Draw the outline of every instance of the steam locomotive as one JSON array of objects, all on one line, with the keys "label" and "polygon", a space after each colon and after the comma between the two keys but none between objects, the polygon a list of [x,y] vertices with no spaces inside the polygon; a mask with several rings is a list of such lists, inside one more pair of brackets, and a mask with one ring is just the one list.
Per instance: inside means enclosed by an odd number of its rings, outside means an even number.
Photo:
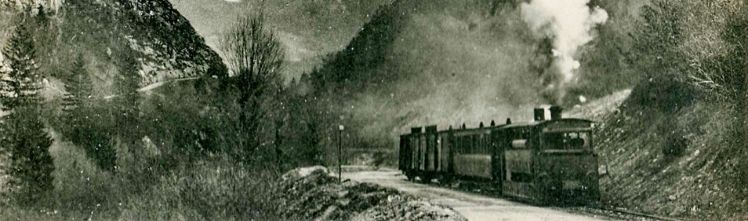
[{"label": "steam locomotive", "polygon": [[550,108],[551,116],[549,120],[545,120],[545,109],[539,108],[534,109],[534,122],[513,124],[509,118],[504,125],[496,125],[492,122],[490,126],[485,127],[481,124],[478,128],[466,128],[463,123],[462,128],[438,131],[436,126],[411,128],[411,133],[400,136],[399,151],[399,169],[412,181],[417,177],[424,181],[430,181],[435,178],[446,180],[458,179],[489,185],[505,196],[543,204],[553,203],[570,200],[585,203],[599,201],[598,158],[593,151],[592,133],[594,126],[593,121],[582,119],[562,118],[562,109],[556,105]]}]

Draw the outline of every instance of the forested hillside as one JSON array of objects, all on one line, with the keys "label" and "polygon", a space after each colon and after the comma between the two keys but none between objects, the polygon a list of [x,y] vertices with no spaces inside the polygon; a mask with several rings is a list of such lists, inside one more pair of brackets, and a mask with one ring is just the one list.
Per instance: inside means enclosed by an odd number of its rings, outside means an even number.
[{"label": "forested hillside", "polygon": [[[271,150],[273,125],[274,116],[265,111],[274,107],[273,97],[280,93],[278,79],[270,78],[261,82],[266,86],[261,94],[256,89],[250,97],[263,102],[250,107],[239,105],[238,94],[245,94],[244,82],[228,77],[228,70],[216,52],[209,48],[186,20],[166,1],[137,0],[107,1],[67,1],[55,8],[24,1],[2,6],[2,52],[3,56],[0,98],[3,114],[0,118],[0,212],[2,219],[23,220],[57,220],[80,219],[112,220],[213,219],[274,219],[271,185],[279,170],[276,151]],[[242,115],[247,112],[256,113],[260,120],[243,120]],[[153,82],[162,82],[161,87],[141,88]],[[262,130],[247,130],[248,125],[262,126]],[[261,30],[262,36],[270,36],[270,30]],[[240,71],[234,70],[235,76],[243,76]],[[183,78],[193,78],[187,81],[172,81]]]}]

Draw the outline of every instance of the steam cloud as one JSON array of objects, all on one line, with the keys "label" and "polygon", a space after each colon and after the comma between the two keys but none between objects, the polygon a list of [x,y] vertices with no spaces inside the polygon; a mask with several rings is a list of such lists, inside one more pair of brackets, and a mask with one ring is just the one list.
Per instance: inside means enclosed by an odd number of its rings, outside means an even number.
[{"label": "steam cloud", "polygon": [[523,20],[527,23],[532,31],[536,34],[552,39],[553,48],[552,52],[554,69],[551,73],[556,76],[551,76],[552,81],[547,84],[546,92],[551,93],[555,103],[560,104],[562,101],[568,87],[578,80],[577,71],[580,67],[580,63],[576,58],[578,49],[594,39],[593,29],[598,25],[604,24],[608,18],[607,12],[598,6],[592,7],[589,6],[589,0],[567,0],[563,1],[555,0],[533,0],[528,3],[522,3],[521,8],[522,16]]},{"label": "steam cloud", "polygon": [[535,50],[537,44],[521,16],[520,11],[508,7],[496,16],[487,17],[483,14],[484,6],[473,1],[441,1],[429,2],[411,1],[417,8],[402,25],[401,30],[393,44],[387,64],[371,70],[377,72],[372,76],[399,73],[401,77],[395,82],[389,83],[385,90],[364,94],[338,109],[347,109],[351,111],[351,119],[357,119],[361,136],[370,141],[388,140],[408,131],[410,127],[437,125],[439,130],[465,125],[470,128],[478,127],[481,121],[487,127],[492,120],[501,125],[509,118],[514,122],[526,122],[532,120],[532,108],[545,101],[538,90],[536,78],[527,76],[534,70],[530,62],[537,57]]},{"label": "steam cloud", "polygon": [[[603,23],[607,18],[606,12],[585,5],[587,0],[573,2],[574,7],[569,6],[568,0],[563,5],[545,0],[542,5],[534,1],[517,9],[511,4],[504,5],[495,16],[485,16],[485,0],[466,1],[406,1],[410,15],[400,23],[400,29],[386,56],[385,63],[379,67],[367,70],[369,76],[387,76],[397,72],[397,80],[343,103],[332,109],[341,110],[347,119],[354,119],[350,127],[355,128],[360,138],[374,143],[388,139],[394,145],[399,134],[408,133],[410,127],[437,125],[439,130],[465,125],[470,128],[478,127],[482,121],[486,127],[492,120],[501,125],[510,117],[514,123],[532,121],[532,108],[550,102],[543,88],[550,87],[556,90],[574,81],[574,69],[579,68],[579,63],[574,58],[578,48],[593,39],[591,31],[595,25]],[[538,55],[539,39],[552,39],[555,53],[553,68],[546,68],[545,73],[552,72],[553,84],[538,84],[537,76],[533,76],[537,69],[538,61],[549,59],[547,54]]]}]

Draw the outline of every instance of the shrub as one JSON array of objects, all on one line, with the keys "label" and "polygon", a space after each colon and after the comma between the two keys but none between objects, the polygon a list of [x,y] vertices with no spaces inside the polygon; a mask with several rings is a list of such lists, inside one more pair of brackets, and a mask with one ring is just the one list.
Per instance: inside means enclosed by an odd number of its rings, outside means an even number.
[{"label": "shrub", "polygon": [[130,197],[123,211],[121,218],[132,220],[168,220],[178,218],[185,218],[191,220],[274,220],[276,198],[273,184],[276,180],[277,174],[266,170],[243,166],[234,163],[223,157],[221,159],[201,161],[192,166],[183,168],[160,178],[158,184],[152,187],[142,196],[135,195]]},{"label": "shrub", "polygon": [[63,212],[66,216],[87,218],[91,211],[96,211],[97,217],[101,217],[101,211],[107,211],[115,213],[117,205],[121,200],[122,196],[128,193],[119,188],[114,175],[104,170],[97,166],[84,150],[76,146],[69,142],[55,142],[56,147],[51,151],[56,169],[53,173],[54,178],[54,190],[46,205],[41,206],[55,209]]},{"label": "shrub", "polygon": [[682,133],[678,132],[672,132],[667,135],[662,152],[667,156],[682,156],[688,146],[688,140],[684,137]]}]

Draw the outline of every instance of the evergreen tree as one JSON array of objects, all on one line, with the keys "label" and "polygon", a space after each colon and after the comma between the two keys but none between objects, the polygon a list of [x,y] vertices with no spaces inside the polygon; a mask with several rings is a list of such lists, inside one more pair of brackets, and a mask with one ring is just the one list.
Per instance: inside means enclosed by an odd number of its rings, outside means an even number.
[{"label": "evergreen tree", "polygon": [[319,124],[316,119],[312,118],[313,114],[309,114],[303,122],[304,131],[301,136],[302,144],[304,144],[304,149],[303,153],[305,158],[313,165],[324,165],[323,152],[320,141]]},{"label": "evergreen tree", "polygon": [[47,14],[46,10],[43,5],[39,4],[37,8],[37,14],[35,17],[35,19],[37,23],[40,27],[46,27],[49,23],[49,18]]},{"label": "evergreen tree", "polygon": [[41,118],[41,101],[38,92],[41,87],[41,77],[38,73],[35,58],[36,52],[31,29],[25,18],[16,29],[7,46],[3,51],[8,59],[12,70],[3,79],[0,85],[0,97],[4,110],[9,111],[10,115],[6,117],[4,127],[6,133],[2,143],[3,151],[7,153],[10,159],[8,172],[10,176],[9,183],[16,200],[24,204],[36,202],[46,191],[51,189],[53,178],[51,174],[54,169],[53,162],[48,150],[53,142],[45,130],[45,126]]},{"label": "evergreen tree", "polygon": [[45,130],[45,126],[40,117],[41,112],[38,104],[26,106],[18,107],[14,110],[13,114],[8,117],[6,124],[10,136],[5,140],[4,145],[9,154],[10,163],[8,167],[8,171],[10,178],[8,182],[12,188],[11,192],[19,203],[26,204],[30,204],[35,202],[48,191],[53,188],[53,180],[52,173],[54,169],[53,159],[49,153],[49,149],[53,141]]},{"label": "evergreen tree", "polygon": [[2,51],[10,65],[11,71],[2,77],[0,87],[0,101],[3,105],[3,110],[8,111],[12,110],[20,106],[25,106],[31,104],[39,103],[37,93],[40,87],[40,77],[37,71],[38,67],[34,59],[36,55],[36,51],[32,28],[28,24],[25,19],[16,27],[14,35],[10,37],[7,47]]},{"label": "evergreen tree", "polygon": [[111,138],[106,127],[102,128],[102,121],[107,120],[102,118],[102,115],[96,113],[93,92],[93,85],[89,74],[86,70],[83,56],[80,53],[74,62],[71,70],[65,77],[65,87],[66,93],[63,99],[63,120],[69,128],[64,128],[65,135],[74,143],[82,147],[85,151],[87,156],[93,160],[99,167],[105,170],[112,171],[114,167],[116,159],[116,153],[109,141]]},{"label": "evergreen tree", "polygon": [[63,99],[63,109],[65,113],[66,122],[72,127],[76,127],[80,126],[81,122],[86,116],[86,110],[87,106],[91,105],[90,101],[92,98],[93,86],[89,75],[85,69],[85,64],[82,55],[79,55],[73,64],[73,67],[66,79],[65,86],[66,93]]},{"label": "evergreen tree", "polygon": [[[34,29],[35,47],[39,55],[46,55],[55,54],[58,47],[58,30],[54,22],[51,18],[52,14],[48,13],[48,10],[41,5],[39,5],[36,11],[37,13],[30,22],[34,23]],[[44,56],[42,57],[38,57],[36,61],[40,67],[54,67],[57,58],[54,56]],[[42,74],[49,69],[41,69]]]},{"label": "evergreen tree", "polygon": [[118,132],[119,137],[130,141],[134,141],[139,138],[139,132],[140,96],[137,90],[140,85],[141,77],[139,73],[140,68],[137,59],[132,55],[136,54],[126,46],[123,47],[127,48],[119,54],[119,65],[120,74],[115,79],[114,85],[116,93],[114,100],[114,106],[115,110],[114,115],[115,125],[119,125]]},{"label": "evergreen tree", "polygon": [[310,102],[309,97],[311,96],[297,96],[291,101],[290,105],[292,109],[290,114],[295,118],[292,122],[298,122],[297,126],[293,128],[293,132],[300,146],[299,157],[305,165],[324,165],[323,155],[323,151],[320,139],[321,135],[319,127],[320,127],[320,119],[315,109],[316,107]]}]

